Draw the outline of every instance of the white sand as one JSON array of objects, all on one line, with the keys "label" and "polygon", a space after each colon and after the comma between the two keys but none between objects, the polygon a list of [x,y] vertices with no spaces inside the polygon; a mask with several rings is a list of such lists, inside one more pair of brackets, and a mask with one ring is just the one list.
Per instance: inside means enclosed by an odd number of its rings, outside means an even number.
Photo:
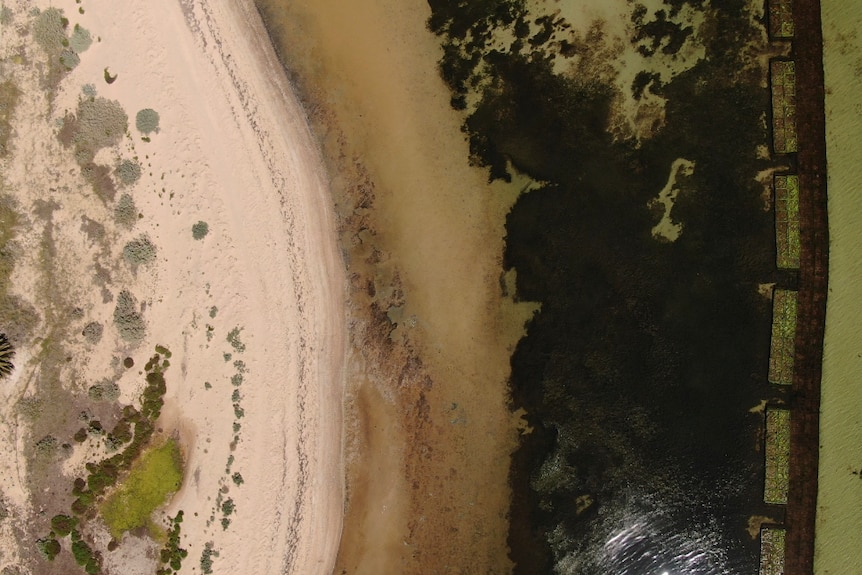
[{"label": "white sand", "polygon": [[[336,246],[326,177],[304,115],[272,51],[252,2],[151,0],[147,2],[87,0],[83,15],[72,0],[51,3],[100,39],[81,55],[81,64],[61,83],[54,110],[47,113],[45,101],[31,80],[16,118],[15,151],[4,167],[6,184],[32,219],[33,200],[53,198],[62,206],[52,215],[60,270],[56,278],[84,311],[85,321],[102,321],[106,334],[94,348],[79,338],[65,346],[74,357],[67,372],[91,383],[118,371],[111,358],[133,356],[137,364],[120,379],[123,401],[135,399],[143,386],[139,371],[157,343],[174,352],[166,375],[168,390],[160,428],[180,436],[187,472],[183,488],[166,511],[185,510],[181,545],[190,551],[182,572],[200,572],[199,560],[205,541],[215,543],[214,573],[331,573],[341,531],[343,496],[341,413],[345,348],[343,267]],[[100,96],[119,101],[130,117],[130,134],[118,148],[100,151],[96,161],[113,165],[119,157],[139,156],[145,172],[131,192],[143,217],[132,232],[120,230],[112,222],[113,205],[105,206],[83,184],[70,150],[61,149],[54,136],[54,119],[75,108],[83,84],[94,84]],[[106,303],[94,282],[93,258],[116,262],[109,291],[130,290],[145,307],[147,338],[136,351],[129,351],[111,324],[114,302]],[[0,440],[0,485],[20,513],[27,513],[26,478],[15,471],[20,447],[14,440],[24,419],[13,419]],[[36,252],[40,236],[35,227],[21,231],[19,241],[26,250],[14,273],[16,289],[38,305],[32,290],[41,280]],[[123,243],[146,232],[158,248],[158,260],[133,274],[120,258]],[[17,373],[4,388],[4,423],[13,414],[8,404],[24,394],[40,367],[20,348]],[[103,222],[114,247],[106,259],[81,231],[81,215]],[[231,379],[238,359],[244,362],[239,443],[231,452],[234,417]],[[160,115],[160,131],[146,144],[134,127],[136,111],[153,107]],[[226,485],[237,509],[225,531],[215,504],[219,488]],[[193,240],[190,226],[200,219],[209,223],[209,234],[201,241]],[[238,354],[225,338],[237,326],[246,350]],[[235,458],[230,472],[240,472],[245,483],[236,487],[224,470],[231,453]],[[108,553],[104,561],[108,573],[131,573]],[[106,66],[119,79],[109,86],[101,77]],[[6,545],[0,568],[15,557]],[[141,572],[153,572],[153,566],[139,561]],[[28,81],[22,68],[19,81]]]}]

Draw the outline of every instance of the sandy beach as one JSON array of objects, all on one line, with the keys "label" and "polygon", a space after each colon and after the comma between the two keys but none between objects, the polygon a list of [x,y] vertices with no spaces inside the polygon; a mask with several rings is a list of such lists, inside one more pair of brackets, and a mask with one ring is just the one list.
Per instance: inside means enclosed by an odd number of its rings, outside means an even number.
[{"label": "sandy beach", "polygon": [[[214,550],[213,573],[330,573],[341,533],[343,503],[342,442],[342,399],[346,348],[343,265],[337,247],[327,176],[303,111],[282,72],[251,2],[154,1],[145,3],[93,1],[52,3],[69,21],[90,31],[93,42],[50,91],[45,89],[46,66],[29,65],[45,57],[32,40],[30,3],[12,3],[0,36],[3,77],[12,79],[22,94],[14,113],[11,152],[0,164],[3,193],[13,197],[19,214],[12,291],[35,308],[39,321],[16,346],[16,370],[3,386],[0,420],[0,487],[9,518],[0,524],[0,568],[36,564],[35,532],[69,501],[68,490],[86,462],[99,455],[98,441],[73,442],[68,434],[92,384],[107,379],[119,386],[119,404],[134,403],[142,389],[141,368],[158,344],[172,351],[159,435],[178,437],[186,471],[182,487],[158,517],[185,511],[180,545],[190,551],[182,572],[200,573],[199,559],[206,543]],[[91,93],[122,105],[130,125],[118,144],[98,149],[94,163],[113,166],[125,158],[140,164],[140,179],[133,183],[115,181],[114,193],[97,194],[82,176],[74,154],[57,139],[65,118]],[[157,546],[144,537],[127,533],[116,551],[103,553],[104,573],[153,573]],[[49,480],[34,474],[24,455],[47,427],[49,413],[59,428],[52,436],[63,445],[48,468],[61,468],[68,476],[55,478],[56,497],[33,494]],[[146,337],[134,344],[120,337],[111,320],[121,290],[132,293],[146,325]],[[133,266],[123,259],[123,244],[144,236],[155,246],[155,261]],[[140,216],[132,229],[118,225],[112,216],[121,193],[130,195]],[[159,129],[145,137],[135,126],[137,110],[154,109],[159,115]],[[49,372],[60,382],[54,392],[70,398],[68,405],[53,405],[42,395]],[[61,348],[66,362],[48,369],[45,348]],[[219,503],[229,498],[236,508],[223,528]],[[98,544],[106,542],[105,529],[93,524],[85,534]],[[82,337],[83,327],[99,323],[99,342]],[[191,226],[206,221],[208,233],[196,240]],[[26,415],[21,405],[50,406]],[[133,359],[135,369],[122,369],[123,358]]]}]

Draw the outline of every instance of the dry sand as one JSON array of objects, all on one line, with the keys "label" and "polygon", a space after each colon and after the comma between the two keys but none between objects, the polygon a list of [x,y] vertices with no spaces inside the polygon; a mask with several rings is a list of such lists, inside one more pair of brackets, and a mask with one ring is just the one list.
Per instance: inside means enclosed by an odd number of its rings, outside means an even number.
[{"label": "dry sand", "polygon": [[[119,377],[122,402],[136,398],[141,389],[139,370],[157,343],[172,350],[165,409],[159,424],[165,434],[178,434],[185,459],[186,475],[182,489],[166,511],[185,510],[181,545],[190,551],[182,572],[200,572],[199,559],[205,542],[214,542],[214,573],[331,573],[341,531],[343,498],[341,414],[345,349],[343,264],[337,251],[327,178],[303,112],[280,68],[251,3],[161,0],[138,2],[90,0],[80,6],[71,0],[50,3],[92,33],[94,41],[77,68],[61,82],[52,107],[39,88],[32,66],[10,64],[8,48],[19,45],[33,61],[43,56],[28,37],[2,29],[5,73],[13,75],[24,93],[15,121],[14,152],[1,164],[5,190],[15,196],[28,221],[18,234],[22,251],[13,276],[16,290],[36,305],[43,318],[30,345],[19,346],[16,373],[3,387],[0,447],[0,488],[13,509],[12,520],[3,524],[0,568],[16,563],[13,526],[25,525],[32,509],[21,455],[28,421],[14,410],[14,401],[34,394],[41,367],[38,349],[59,303],[40,299],[49,283],[79,308],[72,327],[94,320],[106,326],[103,338],[94,346],[75,336],[62,344],[71,359],[61,372],[70,389],[121,373],[116,360],[129,355],[137,365]],[[141,180],[128,190],[143,216],[131,233],[113,224],[113,204],[101,202],[82,180],[71,153],[56,142],[56,119],[75,109],[83,84],[93,84],[101,97],[118,100],[130,116],[130,132],[118,147],[101,151],[96,160],[108,164],[137,155],[144,168]],[[129,289],[144,306],[147,337],[136,349],[121,341],[111,322],[114,304],[103,300],[105,292],[116,298],[120,289]],[[140,555],[148,546],[128,537],[120,551],[105,556],[106,573],[153,573],[153,561]],[[121,258],[122,244],[144,232],[157,247],[157,261],[132,272]],[[137,110],[151,107],[160,114],[160,131],[144,143],[134,126]],[[237,421],[231,399],[235,359],[245,362],[240,404],[245,414]],[[237,505],[228,528],[223,530],[216,504],[220,487]],[[48,268],[39,257],[48,226],[58,255]],[[36,199],[56,201],[50,225],[36,212]],[[110,268],[110,279],[101,291],[95,279],[95,262]],[[82,225],[85,216],[104,226],[100,237],[87,236]],[[196,242],[190,227],[200,219],[209,223],[209,235]],[[237,326],[245,351],[233,350],[226,335]],[[73,471],[81,466],[83,445],[66,467]],[[22,23],[29,5],[9,3]],[[224,470],[241,473],[245,483],[236,487]],[[118,79],[108,86],[102,76],[106,66]]]},{"label": "dry sand", "polygon": [[858,543],[862,528],[862,370],[862,261],[859,256],[862,239],[862,158],[859,143],[860,116],[859,95],[862,91],[862,12],[855,0],[822,0],[826,94],[828,201],[830,240],[829,275],[822,386],[819,477],[815,542],[815,574],[820,575],[850,575],[862,571],[862,547]]}]

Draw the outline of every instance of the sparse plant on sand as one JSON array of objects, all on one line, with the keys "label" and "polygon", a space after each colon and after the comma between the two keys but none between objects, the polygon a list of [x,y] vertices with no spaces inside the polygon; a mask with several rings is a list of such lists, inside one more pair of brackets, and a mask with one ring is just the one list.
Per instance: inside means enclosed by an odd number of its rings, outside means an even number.
[{"label": "sparse plant on sand", "polygon": [[148,135],[151,133],[158,133],[160,117],[156,111],[152,109],[146,108],[137,112],[136,119],[136,126],[139,132]]},{"label": "sparse plant on sand", "polygon": [[156,247],[147,236],[144,235],[127,243],[123,249],[123,258],[133,268],[139,265],[145,265],[153,262],[156,258]]},{"label": "sparse plant on sand", "polygon": [[129,291],[123,289],[118,296],[113,316],[114,322],[121,337],[130,343],[135,344],[140,343],[145,336],[146,330],[146,326],[142,316],[137,310],[135,299]]},{"label": "sparse plant on sand", "polygon": [[240,336],[241,328],[235,326],[228,334],[226,338],[228,342],[233,348],[237,353],[241,353],[245,351],[246,347],[244,343],[240,340]]},{"label": "sparse plant on sand", "polygon": [[208,224],[203,221],[199,221],[192,226],[192,232],[194,240],[200,240],[204,238],[208,234],[209,230]]},{"label": "sparse plant on sand", "polygon": [[103,333],[103,324],[94,321],[89,323],[83,328],[82,333],[83,336],[88,343],[95,345],[101,340]]}]

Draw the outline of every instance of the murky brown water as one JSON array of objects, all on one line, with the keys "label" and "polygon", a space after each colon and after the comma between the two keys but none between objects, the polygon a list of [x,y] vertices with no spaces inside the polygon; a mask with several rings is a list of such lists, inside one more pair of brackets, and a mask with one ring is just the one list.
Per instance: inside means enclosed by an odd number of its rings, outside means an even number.
[{"label": "murky brown water", "polygon": [[338,573],[503,573],[509,570],[506,541],[507,531],[509,454],[516,447],[518,419],[506,408],[509,356],[533,307],[503,297],[500,277],[505,215],[517,195],[520,185],[488,187],[485,172],[467,165],[468,147],[460,129],[461,117],[449,107],[449,94],[435,70],[440,48],[425,26],[429,8],[423,0],[268,0],[258,2],[313,115],[329,159],[335,199],[342,218],[342,238],[352,282],[354,352],[348,404],[348,480],[349,498]]}]

